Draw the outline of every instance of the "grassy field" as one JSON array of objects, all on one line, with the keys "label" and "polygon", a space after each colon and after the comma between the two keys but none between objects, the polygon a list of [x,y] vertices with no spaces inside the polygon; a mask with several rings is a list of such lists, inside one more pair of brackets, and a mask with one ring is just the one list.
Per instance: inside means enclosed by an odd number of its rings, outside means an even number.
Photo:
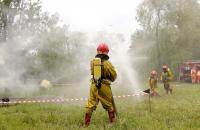
[{"label": "grassy field", "polygon": [[[132,97],[119,99],[115,99],[118,110],[119,116],[116,124],[113,128],[108,128],[108,117],[107,112],[104,111],[100,104],[94,115],[93,113],[91,125],[89,128],[84,128],[83,122],[84,114],[85,109],[84,108],[85,102],[66,103],[60,104],[23,104],[10,107],[4,107],[0,108],[0,130],[72,130],[89,129],[93,130],[96,129],[102,130],[106,129],[121,130],[200,130],[200,85],[182,84],[176,84],[174,88],[174,95],[165,95],[162,87],[160,87],[160,93],[162,96],[158,98],[152,98],[151,103],[152,109],[152,113],[149,112],[148,97],[142,97],[138,98]],[[116,90],[115,89],[116,93],[120,90]]]}]

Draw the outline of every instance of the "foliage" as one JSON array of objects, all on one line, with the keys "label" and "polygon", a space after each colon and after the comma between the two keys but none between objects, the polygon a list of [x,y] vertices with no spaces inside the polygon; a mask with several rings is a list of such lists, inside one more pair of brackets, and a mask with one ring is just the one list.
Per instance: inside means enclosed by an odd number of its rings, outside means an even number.
[{"label": "foliage", "polygon": [[[5,65],[9,71],[14,71],[14,73],[18,73],[18,77],[26,82],[29,79],[36,80],[47,79],[53,81],[57,81],[61,79],[67,80],[71,80],[78,74],[73,70],[77,70],[78,66],[80,69],[80,64],[77,64],[83,52],[80,50],[83,50],[83,44],[87,41],[87,37],[84,33],[76,32],[69,32],[69,25],[59,25],[60,20],[58,13],[52,14],[47,13],[49,12],[42,12],[41,5],[42,4],[40,0],[30,0],[26,1],[22,0],[16,1],[3,1],[5,6],[7,10],[5,15],[10,15],[8,12],[14,8],[15,8],[15,12],[12,15],[12,22],[4,21],[8,25],[8,32],[3,32],[8,35],[7,37],[6,44],[4,48],[8,52],[3,57],[6,61]],[[12,6],[13,2],[18,2],[14,7]],[[20,71],[21,72],[16,72],[16,68]],[[13,65],[13,59],[16,62]],[[3,15],[0,15],[2,20]]]},{"label": "foliage", "polygon": [[199,53],[198,49],[196,49],[200,47],[199,41],[200,39],[199,35],[200,29],[200,22],[199,20],[200,16],[198,12],[200,11],[200,5],[198,0],[144,0],[138,8],[137,13],[137,20],[140,26],[140,27],[132,36],[132,46],[137,46],[137,44],[147,46],[152,45],[146,50],[144,50],[140,53],[146,53],[149,57],[148,63],[149,63],[148,71],[153,68],[155,68],[160,71],[161,65],[164,64],[168,64],[171,68],[177,77],[178,71],[178,64],[186,60],[192,60],[199,59]]}]

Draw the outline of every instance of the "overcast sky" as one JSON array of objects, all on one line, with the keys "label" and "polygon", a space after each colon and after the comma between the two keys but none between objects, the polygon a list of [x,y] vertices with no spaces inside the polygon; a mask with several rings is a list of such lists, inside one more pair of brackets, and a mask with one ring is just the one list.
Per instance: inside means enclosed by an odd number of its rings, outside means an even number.
[{"label": "overcast sky", "polygon": [[43,4],[43,9],[44,11],[48,11],[51,13],[58,12],[63,23],[70,25],[70,29],[73,31],[93,32],[98,31],[106,30],[110,30],[121,33],[130,35],[134,31],[137,26],[137,24],[135,20],[136,12],[137,7],[142,0],[42,0]]}]

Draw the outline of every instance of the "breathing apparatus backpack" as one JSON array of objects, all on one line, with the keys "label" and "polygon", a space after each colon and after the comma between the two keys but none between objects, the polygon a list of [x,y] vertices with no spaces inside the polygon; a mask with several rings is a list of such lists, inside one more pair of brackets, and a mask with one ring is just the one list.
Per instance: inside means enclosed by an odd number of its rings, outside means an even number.
[{"label": "breathing apparatus backpack", "polygon": [[102,73],[102,62],[100,58],[94,58],[93,63],[93,73],[94,71],[93,76],[94,81],[96,84],[96,86],[99,90],[101,87]]}]

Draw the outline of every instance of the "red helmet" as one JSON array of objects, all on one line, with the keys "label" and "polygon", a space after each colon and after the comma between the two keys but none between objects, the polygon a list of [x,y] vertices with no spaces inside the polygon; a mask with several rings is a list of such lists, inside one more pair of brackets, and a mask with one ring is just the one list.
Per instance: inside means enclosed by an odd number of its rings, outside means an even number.
[{"label": "red helmet", "polygon": [[195,70],[196,69],[198,68],[196,67],[195,65],[191,68]]},{"label": "red helmet", "polygon": [[152,70],[151,73],[151,75],[157,75],[157,74],[156,70]]},{"label": "red helmet", "polygon": [[109,48],[107,44],[102,42],[102,43],[99,44],[97,48],[97,50],[98,52],[107,53],[109,52]]},{"label": "red helmet", "polygon": [[163,65],[162,68],[163,69],[168,69],[168,66],[167,65]]}]

